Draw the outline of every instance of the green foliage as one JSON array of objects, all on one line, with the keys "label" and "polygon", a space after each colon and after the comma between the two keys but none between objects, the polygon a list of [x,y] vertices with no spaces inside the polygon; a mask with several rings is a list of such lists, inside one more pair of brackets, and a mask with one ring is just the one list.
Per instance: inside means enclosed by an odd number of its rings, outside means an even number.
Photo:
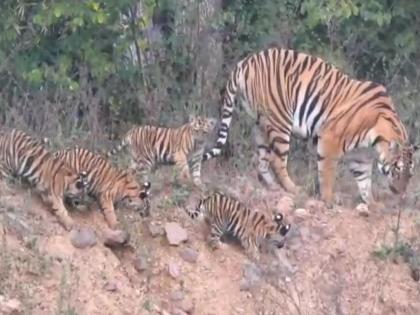
[{"label": "green foliage", "polygon": [[[293,48],[320,56],[359,78],[373,80],[387,85],[395,95],[396,102],[409,127],[417,130],[419,120],[415,109],[419,96],[418,89],[420,46],[418,32],[420,20],[420,3],[415,0],[297,0],[222,0],[220,8],[210,1],[172,0],[90,0],[86,1],[66,0],[3,0],[0,5],[0,87],[0,121],[20,123],[33,129],[59,130],[64,134],[73,133],[78,129],[95,129],[98,134],[125,129],[124,123],[144,123],[180,124],[190,112],[218,115],[219,90],[224,86],[228,73],[236,62],[246,55],[271,45]],[[42,106],[48,113],[42,114],[36,107]],[[54,126],[49,115],[56,117]]]}]

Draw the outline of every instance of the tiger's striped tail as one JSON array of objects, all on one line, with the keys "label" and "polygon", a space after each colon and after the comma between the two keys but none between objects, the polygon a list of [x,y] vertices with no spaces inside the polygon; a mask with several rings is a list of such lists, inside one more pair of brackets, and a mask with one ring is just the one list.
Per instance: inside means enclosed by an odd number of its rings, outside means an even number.
[{"label": "tiger's striped tail", "polygon": [[232,114],[234,109],[235,101],[238,89],[238,79],[240,75],[240,69],[239,65],[232,71],[230,79],[226,84],[225,91],[223,96],[223,100],[221,112],[221,121],[219,125],[218,134],[217,132],[218,137],[215,145],[212,149],[207,152],[203,154],[203,161],[205,161],[220,155],[222,151],[222,147],[226,144],[230,126],[232,118]]}]

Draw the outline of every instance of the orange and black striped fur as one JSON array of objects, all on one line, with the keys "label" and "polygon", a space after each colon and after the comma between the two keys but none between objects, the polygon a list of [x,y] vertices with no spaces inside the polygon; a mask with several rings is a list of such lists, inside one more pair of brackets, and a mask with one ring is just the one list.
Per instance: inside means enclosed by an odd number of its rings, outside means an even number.
[{"label": "orange and black striped fur", "polygon": [[190,172],[192,173],[193,181],[197,186],[201,186],[201,164],[204,151],[205,141],[209,132],[213,130],[217,121],[212,118],[194,117],[190,117],[189,122],[177,128],[168,128],[152,126],[142,126],[134,127],[127,132],[119,146],[108,152],[108,157],[128,146],[131,157],[132,163],[131,167],[139,172],[142,176],[147,178],[147,173],[160,164],[175,164],[180,169],[182,179],[190,179]]},{"label": "orange and black striped fur", "polygon": [[77,172],[83,169],[87,174],[88,182],[87,193],[96,199],[101,209],[110,228],[115,229],[118,223],[114,208],[114,205],[121,203],[124,207],[137,210],[143,216],[148,216],[150,211],[150,205],[149,194],[150,184],[148,181],[141,186],[130,173],[118,169],[112,166],[111,163],[100,155],[83,148],[76,148],[61,150],[54,153],[54,156],[64,162],[70,167]]},{"label": "orange and black striped fur", "polygon": [[[348,76],[338,69],[321,59],[291,50],[276,48],[270,48],[251,55],[240,61],[233,70],[227,83],[222,103],[221,122],[215,147],[204,155],[203,160],[219,155],[227,140],[236,95],[241,96],[243,106],[256,120],[255,133],[259,159],[258,171],[260,180],[272,185],[275,177],[287,191],[294,192],[298,189],[289,176],[287,169],[290,138],[292,133],[305,138],[312,138],[317,145],[318,168],[321,197],[331,206],[333,198],[333,191],[337,162],[346,152],[359,148],[372,148],[377,152],[380,172],[387,175],[392,192],[404,192],[414,167],[412,156],[417,147],[409,144],[406,130],[395,109],[385,87],[370,81],[359,81]],[[375,203],[371,191],[372,159],[366,158],[364,152],[355,152],[349,163],[350,169],[357,182],[362,199],[367,203]]]},{"label": "orange and black striped fur", "polygon": [[283,247],[285,238],[284,238],[290,229],[290,224],[284,224],[282,213],[276,213],[273,218],[262,212],[250,209],[235,199],[220,193],[214,193],[209,196],[199,201],[197,207],[193,210],[185,209],[189,216],[194,219],[200,216],[210,225],[211,231],[208,240],[210,246],[214,249],[220,246],[222,236],[227,234],[232,236],[240,241],[248,254],[255,258],[259,259],[259,250],[265,241],[271,242],[279,248]]},{"label": "orange and black striped fur", "polygon": [[61,160],[54,158],[52,154],[46,150],[41,140],[33,138],[21,131],[14,129],[10,131],[4,131],[0,136],[0,171],[1,175],[7,177],[11,176],[20,178],[31,185],[41,196],[44,202],[51,205],[52,211],[58,218],[61,224],[68,230],[72,228],[74,224],[65,207],[64,202],[65,196],[80,197],[85,193],[86,181],[86,174],[81,169],[77,173],[67,166]]}]

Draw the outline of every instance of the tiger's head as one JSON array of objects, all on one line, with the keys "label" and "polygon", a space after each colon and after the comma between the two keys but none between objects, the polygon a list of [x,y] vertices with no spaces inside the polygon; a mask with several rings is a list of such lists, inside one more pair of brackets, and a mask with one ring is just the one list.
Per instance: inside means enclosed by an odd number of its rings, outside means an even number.
[{"label": "tiger's head", "polygon": [[136,210],[142,217],[146,217],[150,215],[150,199],[149,197],[150,193],[149,191],[151,186],[150,182],[145,182],[141,187],[137,182],[131,174],[125,174],[127,175],[124,189],[123,194],[122,192],[123,197],[121,201],[123,207]]},{"label": "tiger's head", "polygon": [[73,199],[76,203],[83,199],[87,193],[87,189],[89,185],[88,175],[86,171],[82,171],[78,174],[75,174],[71,169],[64,167],[63,170],[67,175],[68,183],[66,186],[64,194],[66,198]]},{"label": "tiger's head", "polygon": [[285,224],[283,220],[283,215],[279,212],[275,213],[273,217],[274,229],[273,233],[270,234],[269,237],[270,242],[274,244],[277,248],[281,248],[284,246],[285,242],[285,238],[289,231],[291,227],[291,225],[289,224]]},{"label": "tiger's head", "polygon": [[217,121],[217,119],[198,116],[194,116],[190,115],[189,119],[189,123],[188,123],[190,127],[196,135],[204,135],[209,133],[215,128]]},{"label": "tiger's head", "polygon": [[404,145],[402,146],[396,143],[392,143],[388,150],[388,156],[381,160],[381,157],[378,162],[378,167],[381,173],[387,176],[388,180],[388,184],[391,191],[396,194],[404,194],[411,178],[414,174],[415,163],[414,158],[414,153],[418,150],[418,146],[414,145]]}]

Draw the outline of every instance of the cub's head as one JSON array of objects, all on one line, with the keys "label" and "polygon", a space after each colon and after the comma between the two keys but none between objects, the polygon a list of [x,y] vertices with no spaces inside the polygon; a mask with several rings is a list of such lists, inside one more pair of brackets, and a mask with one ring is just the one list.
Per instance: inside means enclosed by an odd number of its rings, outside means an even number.
[{"label": "cub's head", "polygon": [[389,187],[392,192],[396,194],[404,194],[411,178],[414,174],[415,163],[414,158],[414,153],[418,150],[418,146],[414,145],[406,145],[402,146],[398,144],[392,143],[388,150],[388,157],[383,160],[384,161],[378,160],[378,166],[381,173],[387,176],[388,180]]},{"label": "cub's head", "polygon": [[193,131],[198,134],[207,134],[209,133],[215,128],[217,121],[215,118],[209,118],[198,116],[194,116],[190,115],[189,120],[189,124]]},{"label": "cub's head", "polygon": [[289,231],[291,227],[291,225],[289,224],[285,224],[283,220],[283,215],[279,212],[273,215],[274,230],[273,233],[269,236],[271,243],[273,243],[277,248],[281,248],[284,246],[285,242],[285,238]]},{"label": "cub's head", "polygon": [[122,204],[125,208],[137,210],[142,217],[146,217],[150,215],[150,200],[149,196],[150,192],[149,191],[151,186],[150,182],[146,182],[141,185],[140,186],[133,176],[127,174],[126,181],[123,193],[122,192],[123,197],[121,201]]},{"label": "cub's head", "polygon": [[73,199],[77,201],[83,199],[87,192],[87,189],[89,185],[88,175],[86,171],[82,171],[76,175],[71,169],[63,168],[63,171],[67,174],[66,178],[68,181],[65,190],[64,195],[68,198]]}]

